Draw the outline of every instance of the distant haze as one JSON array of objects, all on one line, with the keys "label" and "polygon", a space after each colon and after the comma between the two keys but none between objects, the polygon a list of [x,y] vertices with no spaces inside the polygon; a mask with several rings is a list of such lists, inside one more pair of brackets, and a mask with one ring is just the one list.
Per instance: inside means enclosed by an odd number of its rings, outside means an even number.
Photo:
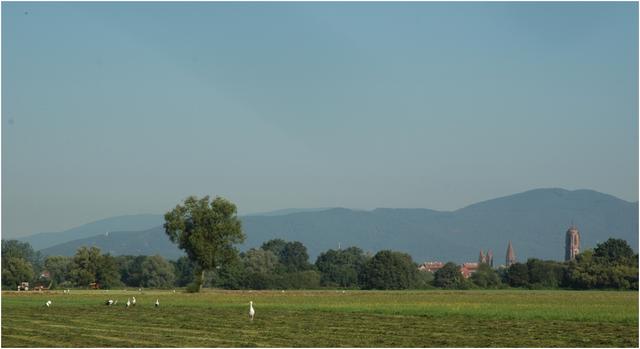
[{"label": "distant haze", "polygon": [[118,214],[164,213],[189,195],[221,195],[237,203],[241,214],[288,208],[340,207],[368,209],[379,207],[454,210],[478,201],[542,187],[597,190],[633,202],[638,200],[638,3],[102,3],[2,2],[2,236],[12,237],[47,231],[60,231]]},{"label": "distant haze", "polygon": [[[534,190],[476,203],[459,210],[446,212],[424,209],[379,209],[367,211],[338,208],[314,210],[282,210],[263,215],[241,216],[243,230],[247,236],[245,242],[237,247],[243,250],[259,246],[266,241],[276,238],[302,242],[307,248],[312,261],[323,251],[342,247],[357,246],[372,254],[386,248],[410,253],[416,261],[437,260],[462,262],[476,259],[480,250],[493,250],[498,263],[504,263],[507,241],[512,241],[520,262],[532,257],[561,260],[564,256],[565,232],[573,221],[579,229],[581,250],[589,249],[611,237],[624,239],[635,249],[638,244],[638,203],[630,203],[609,195],[589,190],[566,191],[560,187]],[[160,255],[173,260],[184,254],[168,237],[161,225],[163,219],[162,215],[130,215],[111,218],[83,225],[64,232],[38,234],[22,238],[45,255],[73,255],[80,246],[95,246],[113,255]]]}]

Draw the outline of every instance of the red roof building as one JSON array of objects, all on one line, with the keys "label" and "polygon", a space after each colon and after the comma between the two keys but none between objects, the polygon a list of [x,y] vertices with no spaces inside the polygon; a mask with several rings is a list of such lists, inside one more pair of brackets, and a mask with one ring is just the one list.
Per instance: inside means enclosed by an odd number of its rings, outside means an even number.
[{"label": "red roof building", "polygon": [[440,262],[426,262],[422,264],[417,268],[421,271],[434,272],[440,269],[444,266],[444,263]]},{"label": "red roof building", "polygon": [[476,272],[479,266],[479,263],[463,263],[460,269],[460,271],[465,278],[469,278],[472,274]]}]

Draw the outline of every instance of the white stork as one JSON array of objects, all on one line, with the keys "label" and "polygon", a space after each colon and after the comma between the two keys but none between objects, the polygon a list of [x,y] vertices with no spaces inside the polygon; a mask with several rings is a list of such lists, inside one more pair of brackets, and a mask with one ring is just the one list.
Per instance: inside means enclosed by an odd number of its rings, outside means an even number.
[{"label": "white stork", "polygon": [[136,305],[136,298],[134,297],[132,297],[132,300],[131,305],[134,306]]},{"label": "white stork", "polygon": [[46,307],[50,307],[52,303],[51,300],[49,300],[45,303]]},{"label": "white stork", "polygon": [[129,308],[131,304],[129,297],[126,303],[126,308]]},{"label": "white stork", "polygon": [[156,299],[155,306],[156,308],[159,307],[159,303],[160,304],[158,299]]},{"label": "white stork", "polygon": [[255,311],[252,305],[252,301],[250,301],[250,305],[249,314],[250,320],[253,320],[255,315]]}]

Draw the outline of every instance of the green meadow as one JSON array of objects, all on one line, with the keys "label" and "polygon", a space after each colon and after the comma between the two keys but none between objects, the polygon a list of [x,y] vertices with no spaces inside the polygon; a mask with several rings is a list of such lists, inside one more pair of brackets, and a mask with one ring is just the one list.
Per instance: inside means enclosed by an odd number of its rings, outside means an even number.
[{"label": "green meadow", "polygon": [[[165,291],[112,290],[86,291],[72,290],[70,294],[55,292],[2,292],[2,347],[345,347],[638,347],[638,292],[501,290],[497,291],[335,291],[234,291],[208,290],[199,294]],[[253,301],[256,315],[253,321],[248,318],[249,301]],[[124,304],[132,295],[137,298],[137,305],[127,309]],[[103,302],[110,298],[118,301],[117,306],[106,306]],[[51,308],[44,305],[47,299],[52,301]],[[156,299],[161,303],[158,308],[152,306]]]}]

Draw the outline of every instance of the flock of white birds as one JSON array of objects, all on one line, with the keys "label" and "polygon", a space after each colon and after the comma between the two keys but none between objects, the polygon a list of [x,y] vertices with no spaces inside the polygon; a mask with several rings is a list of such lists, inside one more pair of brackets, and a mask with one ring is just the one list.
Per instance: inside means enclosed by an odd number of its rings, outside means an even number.
[{"label": "flock of white birds", "polygon": [[[128,298],[125,304],[126,308],[128,308],[136,305],[137,300],[134,295],[132,298]],[[253,320],[255,315],[255,310],[253,307],[253,303],[251,300],[249,303],[249,316],[250,320]],[[109,299],[103,303],[107,306],[114,306],[117,304],[118,300]],[[47,308],[51,307],[52,303],[52,300],[48,300],[44,303]],[[154,305],[157,309],[160,306],[159,299],[156,299]],[[62,292],[69,295],[70,289],[66,289]],[[172,291],[175,293],[175,290]]]}]

